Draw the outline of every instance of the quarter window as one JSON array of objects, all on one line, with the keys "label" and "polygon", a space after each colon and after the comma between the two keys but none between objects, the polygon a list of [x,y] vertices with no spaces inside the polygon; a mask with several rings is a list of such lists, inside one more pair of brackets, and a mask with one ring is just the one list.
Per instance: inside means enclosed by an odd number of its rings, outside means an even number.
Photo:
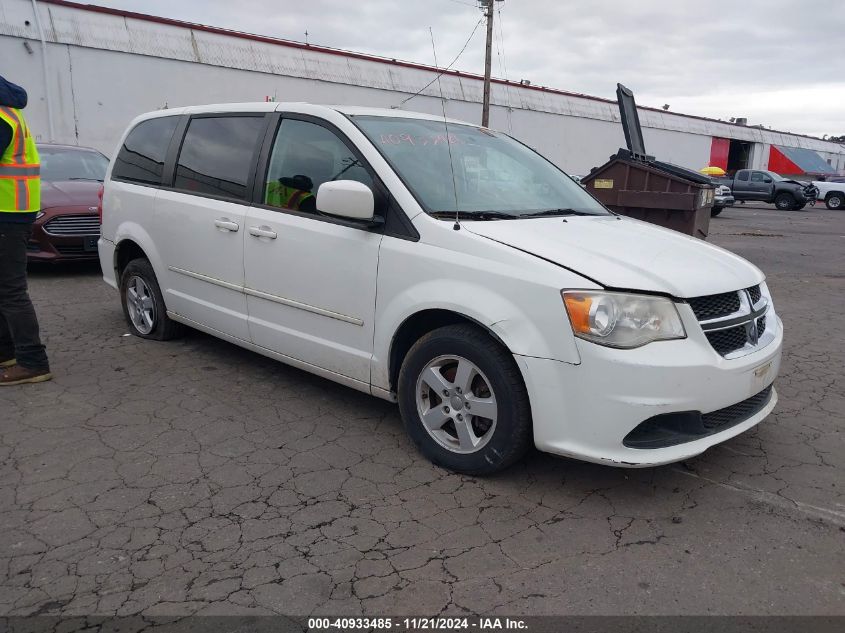
[{"label": "quarter window", "polygon": [[167,151],[177,124],[177,116],[168,116],[150,119],[140,122],[127,136],[116,158],[112,173],[113,178],[145,184],[160,185]]},{"label": "quarter window", "polygon": [[316,196],[320,185],[326,182],[338,180],[354,180],[373,188],[373,181],[367,169],[342,140],[325,127],[309,122],[291,119],[283,119],[274,143],[264,189],[264,203],[271,206],[312,213],[316,213]]},{"label": "quarter window", "polygon": [[264,116],[221,116],[194,118],[189,124],[178,159],[174,186],[178,189],[240,200],[246,200],[249,175],[258,138],[263,126]]}]

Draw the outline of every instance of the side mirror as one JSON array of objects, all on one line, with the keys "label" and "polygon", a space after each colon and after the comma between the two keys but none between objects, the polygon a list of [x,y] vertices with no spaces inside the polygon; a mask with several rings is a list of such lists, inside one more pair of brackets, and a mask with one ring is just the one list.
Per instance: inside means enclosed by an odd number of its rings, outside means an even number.
[{"label": "side mirror", "polygon": [[351,180],[327,181],[319,186],[317,193],[316,202],[317,211],[331,215],[358,220],[372,220],[374,213],[374,196],[372,190],[367,186],[359,182]]},{"label": "side mirror", "polygon": [[764,177],[764,182],[768,184],[770,184],[774,181],[771,178],[767,177],[765,179]]}]

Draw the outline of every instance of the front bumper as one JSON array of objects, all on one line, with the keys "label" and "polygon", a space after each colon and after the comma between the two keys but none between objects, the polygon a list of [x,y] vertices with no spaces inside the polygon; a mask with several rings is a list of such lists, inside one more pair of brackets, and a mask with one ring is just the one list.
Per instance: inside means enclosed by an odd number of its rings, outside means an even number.
[{"label": "front bumper", "polygon": [[[30,262],[49,262],[95,260],[98,258],[97,247],[98,233],[88,232],[77,234],[53,234],[44,229],[47,222],[62,216],[58,214],[50,214],[34,222],[32,229],[32,233],[27,245],[27,257]],[[67,215],[79,217],[78,213],[69,212]]]},{"label": "front bumper", "polygon": [[714,351],[700,330],[689,332],[686,340],[656,342],[635,350],[616,350],[577,340],[582,361],[579,365],[531,357],[515,356],[526,383],[532,408],[535,444],[539,450],[615,466],[644,467],[676,462],[696,455],[755,426],[769,414],[777,403],[777,393],[773,388],[765,405],[748,418],[711,435],[661,448],[631,448],[623,444],[623,439],[644,421],[658,415],[685,412],[711,413],[747,400],[773,383],[779,371],[783,338],[781,320],[775,316],[777,330],[774,339],[766,346],[739,358],[727,360]]},{"label": "front bumper", "polygon": [[713,207],[729,207],[734,206],[735,202],[735,198],[732,196],[715,196],[714,198]]}]

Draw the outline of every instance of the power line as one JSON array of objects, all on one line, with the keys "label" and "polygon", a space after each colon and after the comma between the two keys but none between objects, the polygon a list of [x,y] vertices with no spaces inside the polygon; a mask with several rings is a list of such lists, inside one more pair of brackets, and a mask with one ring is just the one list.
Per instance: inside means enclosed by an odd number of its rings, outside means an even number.
[{"label": "power line", "polygon": [[429,87],[450,69],[458,60],[466,49],[473,37],[479,26],[483,22],[483,18],[477,22],[470,35],[463,46],[460,51],[450,64],[435,76],[431,81],[418,91],[405,99],[398,104],[395,108],[401,108],[405,103],[419,95]]},{"label": "power line", "polygon": [[497,52],[500,52],[500,64],[506,83],[508,130],[512,135],[512,109],[510,83],[508,75],[504,45],[503,22],[501,4],[498,10],[499,17],[498,24],[499,43],[497,45]]}]

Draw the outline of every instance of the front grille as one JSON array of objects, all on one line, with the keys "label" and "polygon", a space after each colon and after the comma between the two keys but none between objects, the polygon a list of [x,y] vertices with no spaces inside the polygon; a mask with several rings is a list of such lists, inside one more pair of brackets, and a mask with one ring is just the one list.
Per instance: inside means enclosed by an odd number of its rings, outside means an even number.
[{"label": "front grille", "polygon": [[752,287],[748,289],[750,296],[752,304],[755,305],[760,301],[761,295],[761,290],[759,285]]},{"label": "front grille", "polygon": [[738,292],[728,292],[719,294],[692,298],[687,300],[699,321],[703,321],[721,317],[727,316],[736,312],[740,309],[740,302]]},{"label": "front grille", "polygon": [[715,432],[740,423],[748,419],[764,408],[771,398],[772,384],[765,389],[745,400],[738,403],[701,416],[702,424],[704,428],[711,432]]},{"label": "front grille", "polygon": [[748,339],[745,325],[740,325],[735,327],[717,331],[707,332],[705,334],[712,347],[720,354],[724,356],[743,347],[746,343]]},{"label": "front grille", "polygon": [[766,327],[766,317],[764,316],[760,318],[759,318],[757,322],[758,337],[763,335],[765,331]]},{"label": "front grille", "polygon": [[87,253],[83,245],[56,245],[55,247],[58,252],[63,255],[81,255]]},{"label": "front grille", "polygon": [[67,236],[91,236],[100,234],[100,226],[98,217],[95,215],[68,215],[64,216],[59,216],[48,221],[44,226],[44,230],[49,234]]}]

